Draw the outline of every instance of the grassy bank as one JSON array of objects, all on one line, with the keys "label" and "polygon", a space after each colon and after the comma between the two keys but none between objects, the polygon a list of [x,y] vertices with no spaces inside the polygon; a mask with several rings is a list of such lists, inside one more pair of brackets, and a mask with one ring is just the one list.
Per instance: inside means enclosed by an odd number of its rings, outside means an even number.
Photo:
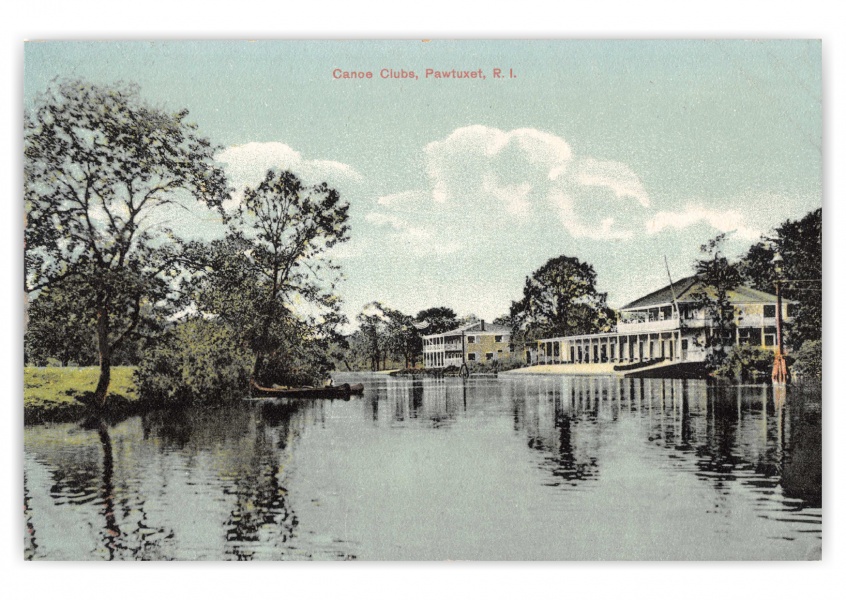
[{"label": "grassy bank", "polygon": [[[87,413],[99,375],[99,367],[25,367],[24,372],[24,423],[73,420],[83,416]],[[111,382],[107,401],[110,411],[127,411],[139,402],[133,379],[135,367],[113,367],[111,373]]]}]

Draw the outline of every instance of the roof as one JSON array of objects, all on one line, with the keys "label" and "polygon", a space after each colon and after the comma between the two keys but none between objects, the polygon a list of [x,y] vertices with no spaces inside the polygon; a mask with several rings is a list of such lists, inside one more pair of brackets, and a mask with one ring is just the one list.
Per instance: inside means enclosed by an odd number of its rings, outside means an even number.
[{"label": "roof", "polygon": [[[690,276],[679,280],[667,286],[640,298],[622,307],[621,310],[628,310],[672,304],[673,300],[673,292],[675,293],[676,301],[680,303],[689,303],[697,301],[694,296],[702,293],[703,286],[698,280],[696,276]],[[728,300],[733,304],[764,303],[774,303],[778,300],[775,295],[745,286],[739,286],[727,292]],[[783,303],[793,303],[795,302],[782,298]]]},{"label": "roof", "polygon": [[[431,334],[423,337],[444,336],[450,336],[459,335],[463,333],[480,333],[497,335],[510,334],[512,330],[508,327],[494,324],[482,321],[479,321],[474,323],[468,324],[449,331],[435,334]],[[484,330],[481,328],[484,322]]]},{"label": "roof", "polygon": [[658,290],[640,298],[622,307],[621,310],[651,307],[660,305],[671,304],[673,301],[673,291],[677,299],[681,298],[682,294],[686,293],[697,281],[695,276],[690,276],[677,281],[672,284]]},{"label": "roof", "polygon": [[[482,321],[476,323],[464,328],[464,331],[469,332],[477,332],[497,334],[507,334],[511,333],[511,328]],[[482,323],[484,323],[484,329],[482,329]]]}]

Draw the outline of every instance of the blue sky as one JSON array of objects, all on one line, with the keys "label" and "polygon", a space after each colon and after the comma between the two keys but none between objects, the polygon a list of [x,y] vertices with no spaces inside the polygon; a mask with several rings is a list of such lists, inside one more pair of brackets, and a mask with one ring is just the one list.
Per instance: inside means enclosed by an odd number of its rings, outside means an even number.
[{"label": "blue sky", "polygon": [[[351,206],[352,240],[336,252],[347,277],[341,289],[350,318],[369,300],[378,300],[408,313],[439,304],[490,319],[504,313],[521,292],[524,277],[551,257],[568,253],[594,265],[612,306],[619,306],[666,283],[665,254],[675,278],[689,275],[700,245],[718,233],[729,232],[729,251],[738,254],[782,220],[799,218],[822,203],[822,94],[820,44],[815,41],[711,41],[427,42],[108,42],[29,43],[25,49],[25,103],[57,77],[81,77],[103,83],[120,80],[138,82],[145,98],[170,109],[188,108],[202,133],[225,148],[219,156],[237,187],[255,182],[268,167],[291,168],[309,181],[325,180],[339,189]],[[437,80],[423,78],[424,69],[482,70],[487,79]],[[207,236],[215,234],[214,222],[197,215],[174,224],[187,235]],[[331,73],[336,69],[373,72],[371,80],[336,80]],[[417,80],[380,79],[382,68],[417,72]],[[493,68],[513,69],[516,78],[493,79]]]}]

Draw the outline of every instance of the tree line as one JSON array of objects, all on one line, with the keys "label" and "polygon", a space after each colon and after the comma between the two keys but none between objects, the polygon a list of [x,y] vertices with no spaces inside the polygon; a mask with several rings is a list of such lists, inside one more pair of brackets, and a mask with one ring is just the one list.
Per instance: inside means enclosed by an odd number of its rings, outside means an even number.
[{"label": "tree line", "polygon": [[[742,380],[767,378],[772,365],[772,353],[760,349],[734,346],[735,310],[729,299],[730,292],[742,284],[774,295],[776,282],[781,285],[784,298],[799,303],[790,321],[784,327],[786,344],[797,357],[796,370],[801,374],[817,378],[821,376],[822,294],[822,211],[818,208],[797,221],[787,220],[733,261],[728,258],[723,250],[728,235],[722,234],[700,246],[701,257],[692,263],[692,269],[700,284],[693,296],[694,306],[705,311],[712,324],[701,343],[709,349],[709,366],[714,373]],[[519,354],[537,339],[609,332],[616,326],[617,314],[607,303],[607,293],[597,290],[597,275],[593,266],[574,257],[562,255],[550,259],[525,279],[521,298],[511,303],[509,312],[496,318],[493,323],[510,327],[512,350]],[[421,335],[445,332],[460,325],[455,312],[446,307],[427,309],[412,317],[373,301],[358,316],[358,330],[347,338],[344,366],[348,369],[386,369],[390,360],[392,367],[413,366],[421,351]],[[774,259],[777,254],[783,259],[781,268]],[[460,322],[474,322],[475,317]]]}]

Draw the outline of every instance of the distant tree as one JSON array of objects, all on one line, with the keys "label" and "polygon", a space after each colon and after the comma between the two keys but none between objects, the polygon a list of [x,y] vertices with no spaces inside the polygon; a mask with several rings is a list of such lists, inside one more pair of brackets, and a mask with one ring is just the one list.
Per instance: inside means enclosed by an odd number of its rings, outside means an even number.
[{"label": "distant tree", "polygon": [[422,338],[415,325],[415,318],[393,309],[385,309],[384,313],[387,318],[387,347],[395,359],[404,361],[405,368],[415,365],[418,356],[422,353]]},{"label": "distant tree", "polygon": [[378,370],[378,367],[374,367],[373,350],[372,340],[361,330],[357,330],[347,337],[347,343],[348,349],[345,354],[343,361],[348,370]]},{"label": "distant tree", "polygon": [[100,405],[105,404],[114,354],[134,336],[145,314],[159,310],[175,297],[173,282],[179,273],[180,245],[163,218],[157,216],[165,205],[187,205],[197,200],[218,209],[228,194],[223,171],[215,166],[213,157],[218,148],[196,134],[197,126],[186,121],[188,111],[169,112],[144,103],[136,85],[100,86],[82,81],[63,81],[53,84],[24,115],[24,193],[26,209],[25,238],[25,290],[32,295],[47,288],[76,298],[73,302],[86,306],[87,318],[95,322],[100,374],[94,397]]},{"label": "distant tree", "polygon": [[98,357],[96,335],[96,325],[94,317],[86,304],[82,303],[80,297],[71,293],[66,293],[60,286],[55,291],[47,287],[31,301],[28,307],[28,322],[25,337],[25,356],[28,363],[43,366],[51,359],[58,360],[63,367],[73,363],[84,366],[96,364]]},{"label": "distant tree", "polygon": [[[42,366],[54,360],[65,366],[72,364],[83,366],[97,365],[99,356],[97,342],[96,321],[84,294],[79,293],[80,287],[75,287],[71,277],[54,288],[42,288],[27,307],[27,323],[24,341],[26,363]],[[112,365],[138,365],[144,348],[167,325],[162,316],[167,312],[146,303],[142,308],[138,324],[133,335],[127,337],[123,343],[115,348],[112,354]]]},{"label": "distant tree", "polygon": [[388,353],[388,324],[389,320],[385,313],[384,307],[378,302],[372,302],[367,304],[357,316],[359,327],[359,340],[360,347],[369,362],[371,371],[380,371],[380,359],[383,369]]},{"label": "distant tree", "polygon": [[252,375],[255,380],[277,379],[286,371],[324,370],[330,367],[329,346],[340,339],[338,328],[345,320],[340,311],[340,301],[335,288],[340,275],[339,269],[328,256],[327,250],[348,239],[348,204],[341,201],[339,194],[325,183],[308,187],[292,172],[270,170],[256,188],[245,189],[243,202],[234,213],[226,215],[231,226],[225,239],[194,247],[195,262],[206,265],[198,285],[197,303],[201,311],[216,315],[238,332],[255,357]]},{"label": "distant tree", "polygon": [[432,307],[418,312],[415,320],[419,323],[425,323],[426,327],[421,331],[422,335],[429,335],[446,332],[458,327],[458,320],[456,314],[452,309],[445,307]]},{"label": "distant tree", "polygon": [[[775,294],[775,283],[777,279],[783,280],[782,293],[785,298],[799,303],[792,325],[786,326],[786,340],[791,347],[799,348],[805,340],[821,340],[822,332],[822,209],[816,209],[797,221],[787,220],[775,229],[775,235],[751,246],[738,265],[741,276],[750,287]],[[775,271],[773,257],[777,250],[783,258],[783,273],[779,276]]]},{"label": "distant tree", "polygon": [[721,234],[700,247],[700,251],[705,257],[695,262],[695,274],[700,286],[690,295],[694,307],[703,311],[710,324],[706,331],[705,338],[699,343],[710,350],[708,354],[708,362],[713,368],[721,365],[726,361],[728,350],[734,343],[735,321],[734,307],[729,299],[729,293],[742,283],[742,278],[736,265],[731,263],[723,254],[722,247],[725,241],[725,234]]},{"label": "distant tree", "polygon": [[596,274],[592,266],[575,258],[562,255],[550,260],[526,279],[521,300],[512,303],[510,315],[514,340],[518,343],[544,337],[563,336],[609,331],[614,324],[613,313],[606,305],[606,294],[596,291]]},{"label": "distant tree", "polygon": [[339,336],[330,343],[328,349],[328,353],[329,357],[333,362],[336,370],[342,370],[351,371],[355,370],[353,364],[354,362],[350,344],[350,340],[351,336]]},{"label": "distant tree", "polygon": [[462,327],[476,323],[480,321],[479,317],[474,313],[469,313],[457,318],[458,321],[457,326]]}]

